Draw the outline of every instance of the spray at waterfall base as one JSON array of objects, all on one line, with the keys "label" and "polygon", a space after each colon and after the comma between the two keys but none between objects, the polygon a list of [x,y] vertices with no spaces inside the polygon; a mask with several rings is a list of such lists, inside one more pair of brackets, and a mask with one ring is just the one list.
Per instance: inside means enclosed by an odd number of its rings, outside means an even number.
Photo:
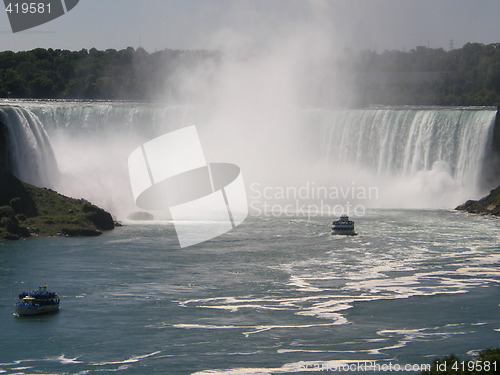
[{"label": "spray at waterfall base", "polygon": [[377,186],[363,186],[357,185],[353,182],[347,186],[322,186],[312,182],[308,182],[299,186],[268,186],[258,183],[252,183],[249,188],[249,215],[259,217],[302,217],[308,220],[315,217],[337,217],[344,215],[359,217],[366,215],[366,207],[379,199],[379,190]]}]

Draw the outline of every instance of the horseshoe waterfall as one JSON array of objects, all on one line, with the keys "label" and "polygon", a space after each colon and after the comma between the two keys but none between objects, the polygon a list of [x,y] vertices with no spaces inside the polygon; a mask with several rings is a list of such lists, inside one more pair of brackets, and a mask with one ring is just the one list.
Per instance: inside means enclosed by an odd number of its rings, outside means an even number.
[{"label": "horseshoe waterfall", "polygon": [[[350,110],[330,109],[301,110],[299,123],[291,125],[288,134],[306,134],[301,149],[286,150],[281,168],[294,169],[294,160],[301,159],[311,161],[304,167],[314,171],[312,179],[323,184],[348,184],[352,181],[367,186],[378,186],[380,191],[379,199],[371,203],[373,207],[418,208],[451,208],[469,198],[477,198],[493,187],[488,172],[495,146],[494,141],[496,108],[418,108],[377,108]],[[4,124],[7,132],[11,168],[18,177],[35,185],[51,187],[65,194],[92,199],[120,217],[134,209],[127,180],[126,159],[131,150],[152,137],[180,127],[195,124],[202,129],[211,127],[208,119],[215,115],[190,107],[174,107],[137,103],[3,101],[0,107],[0,123]],[[248,160],[249,176],[254,180],[259,178],[259,172],[271,167],[259,161],[274,158],[273,150],[259,145],[256,139],[255,148],[267,157]],[[295,158],[287,163],[286,156],[292,154]],[[286,143],[287,133],[279,142]],[[244,141],[252,143],[252,135]]]}]

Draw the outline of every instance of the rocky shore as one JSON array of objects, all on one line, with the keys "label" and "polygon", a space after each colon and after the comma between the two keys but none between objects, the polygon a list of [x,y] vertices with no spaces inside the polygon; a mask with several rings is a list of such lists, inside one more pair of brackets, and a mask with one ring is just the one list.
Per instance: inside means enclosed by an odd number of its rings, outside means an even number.
[{"label": "rocky shore", "polygon": [[469,200],[460,206],[456,207],[456,210],[466,211],[470,213],[500,216],[500,186],[495,189],[491,190],[490,194],[484,197],[479,200]]},{"label": "rocky shore", "polygon": [[105,230],[112,230],[115,225],[111,214],[83,199],[75,199],[66,197],[50,189],[40,188],[22,182],[12,175],[4,172],[0,176],[0,240],[15,240],[35,236],[98,236]]}]

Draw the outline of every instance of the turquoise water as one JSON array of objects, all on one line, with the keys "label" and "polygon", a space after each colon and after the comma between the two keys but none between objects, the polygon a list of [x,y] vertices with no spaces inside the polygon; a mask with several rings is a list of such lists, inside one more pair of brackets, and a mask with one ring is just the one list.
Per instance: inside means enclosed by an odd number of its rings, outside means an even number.
[{"label": "turquoise water", "polygon": [[[0,373],[17,374],[278,374],[299,373],[337,361],[344,363],[368,360],[402,365],[428,363],[436,356],[453,352],[462,356],[487,347],[500,346],[500,236],[498,219],[440,210],[373,210],[356,219],[358,237],[341,237],[329,235],[330,218],[248,218],[240,227],[214,240],[185,249],[179,249],[172,225],[131,225],[116,229],[97,238],[45,238],[0,244]],[[61,296],[61,310],[58,314],[30,317],[14,317],[13,312],[18,292],[46,283]]]}]

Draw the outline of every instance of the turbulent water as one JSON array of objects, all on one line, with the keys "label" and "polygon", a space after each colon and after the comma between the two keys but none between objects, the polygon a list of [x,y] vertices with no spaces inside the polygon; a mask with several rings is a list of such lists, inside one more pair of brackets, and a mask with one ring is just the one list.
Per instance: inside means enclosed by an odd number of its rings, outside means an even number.
[{"label": "turbulent water", "polygon": [[[500,238],[497,219],[446,210],[467,199],[481,196],[481,170],[490,145],[496,111],[488,108],[417,108],[350,110],[298,110],[285,132],[267,130],[272,121],[251,128],[213,125],[221,118],[205,109],[134,103],[39,102],[7,101],[0,104],[0,121],[7,125],[12,166],[19,177],[41,186],[51,186],[68,195],[86,198],[110,210],[117,219],[137,210],[131,197],[126,160],[131,151],[150,139],[185,126],[196,124],[210,160],[238,163],[245,178],[251,213],[244,223],[231,232],[199,245],[180,250],[173,225],[168,222],[130,223],[96,238],[45,238],[0,244],[0,330],[3,344],[0,353],[0,373],[33,374],[87,374],[116,372],[126,374],[289,374],[329,370],[337,366],[363,363],[412,365],[429,364],[434,357],[451,353],[466,356],[499,344]],[[24,318],[12,316],[17,293],[46,283],[61,295],[61,311],[57,314]],[[330,236],[330,221],[340,212],[327,210],[353,203],[361,210],[355,212],[357,237]]]},{"label": "turbulent water", "polygon": [[[128,226],[91,239],[42,239],[0,244],[0,327],[3,343],[0,358],[0,372],[24,374],[92,374],[101,372],[131,374],[294,374],[341,364],[376,360],[378,365],[428,364],[436,356],[453,353],[463,356],[487,347],[498,346],[500,331],[499,304],[500,260],[498,223],[496,219],[447,211],[371,210],[356,222],[359,235],[355,237],[330,236],[328,218],[251,218],[235,230],[209,242],[179,250],[172,225]],[[61,295],[61,311],[55,315],[21,318],[12,316],[16,293],[46,282]]]}]

